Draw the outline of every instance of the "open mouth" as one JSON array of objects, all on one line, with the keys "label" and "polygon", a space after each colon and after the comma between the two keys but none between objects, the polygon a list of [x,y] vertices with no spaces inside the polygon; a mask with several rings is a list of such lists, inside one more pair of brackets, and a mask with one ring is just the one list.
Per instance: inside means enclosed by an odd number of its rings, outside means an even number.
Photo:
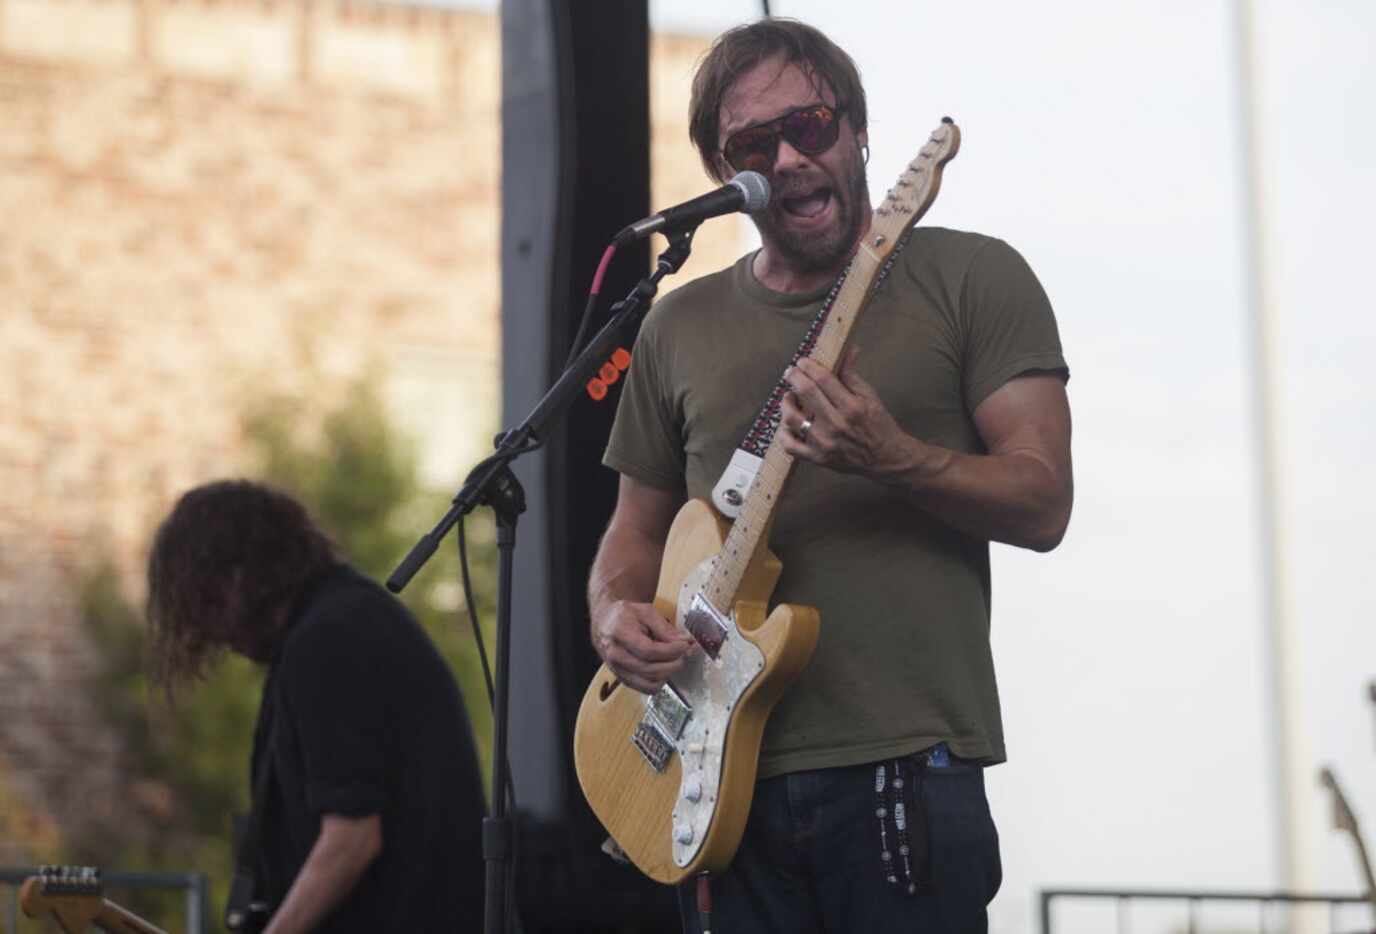
[{"label": "open mouth", "polygon": [[817,217],[825,211],[832,199],[832,192],[830,188],[824,187],[803,195],[782,198],[781,204],[784,212],[793,217],[806,219]]}]

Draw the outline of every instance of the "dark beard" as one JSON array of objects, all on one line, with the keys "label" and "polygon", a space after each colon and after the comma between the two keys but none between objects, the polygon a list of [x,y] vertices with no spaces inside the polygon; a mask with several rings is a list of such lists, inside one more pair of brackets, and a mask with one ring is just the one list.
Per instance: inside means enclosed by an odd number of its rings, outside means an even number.
[{"label": "dark beard", "polygon": [[862,231],[864,212],[861,207],[869,196],[864,162],[857,158],[849,177],[849,192],[833,191],[832,197],[838,209],[839,223],[832,231],[822,235],[801,234],[790,229],[781,220],[783,198],[778,198],[764,213],[754,218],[761,235],[771,240],[778,252],[788,265],[799,272],[808,273],[840,271]]}]

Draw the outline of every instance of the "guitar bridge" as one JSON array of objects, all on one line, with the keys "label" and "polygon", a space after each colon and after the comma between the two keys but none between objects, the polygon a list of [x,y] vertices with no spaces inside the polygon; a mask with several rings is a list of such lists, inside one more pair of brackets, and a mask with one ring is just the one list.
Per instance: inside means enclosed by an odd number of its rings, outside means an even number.
[{"label": "guitar bridge", "polygon": [[637,724],[632,736],[632,742],[655,771],[663,773],[674,750],[673,744],[663,732],[647,717]]},{"label": "guitar bridge", "polygon": [[667,683],[660,690],[645,699],[646,712],[636,727],[631,738],[633,743],[656,772],[664,771],[692,714],[692,707],[671,684]]}]

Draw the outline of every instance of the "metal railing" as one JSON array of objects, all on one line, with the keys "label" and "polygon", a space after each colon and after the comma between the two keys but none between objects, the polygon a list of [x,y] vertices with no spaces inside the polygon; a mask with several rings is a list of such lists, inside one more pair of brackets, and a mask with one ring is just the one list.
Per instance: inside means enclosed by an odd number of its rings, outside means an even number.
[{"label": "metal railing", "polygon": [[[205,874],[196,872],[139,872],[101,871],[101,882],[108,888],[184,890],[184,917],[186,934],[203,934],[207,932],[208,883]],[[6,888],[3,911],[6,925],[3,931],[13,934],[18,931],[20,912],[18,895],[20,886],[24,880],[39,873],[39,867],[0,867],[0,887]]]},{"label": "metal railing", "polygon": [[1284,911],[1281,906],[1300,905],[1328,905],[1328,930],[1333,934],[1376,934],[1376,920],[1367,912],[1367,920],[1358,922],[1347,920],[1344,926],[1339,926],[1339,914],[1360,914],[1360,911],[1342,912],[1344,906],[1371,906],[1371,898],[1361,895],[1307,894],[1264,892],[1166,890],[1050,889],[1040,891],[1040,934],[1054,934],[1052,903],[1074,900],[1112,902],[1117,914],[1116,926],[1096,925],[1095,930],[1101,932],[1114,931],[1118,934],[1131,934],[1133,902],[1179,902],[1184,908],[1183,927],[1176,923],[1170,930],[1196,934],[1201,931],[1199,917],[1202,906],[1212,903],[1229,903],[1237,905],[1255,905],[1258,934],[1279,934],[1287,930],[1283,921],[1277,922],[1274,916]]}]

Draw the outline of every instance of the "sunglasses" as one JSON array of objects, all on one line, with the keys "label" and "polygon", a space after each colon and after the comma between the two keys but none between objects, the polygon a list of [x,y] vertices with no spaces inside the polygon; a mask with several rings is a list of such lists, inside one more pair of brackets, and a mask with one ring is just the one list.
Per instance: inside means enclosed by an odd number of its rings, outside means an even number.
[{"label": "sunglasses", "polygon": [[738,131],[729,137],[722,150],[723,157],[734,170],[767,173],[773,168],[777,155],[780,137],[798,152],[809,156],[821,154],[833,146],[838,138],[843,107],[833,108],[825,104],[815,104],[791,111],[773,120]]}]

